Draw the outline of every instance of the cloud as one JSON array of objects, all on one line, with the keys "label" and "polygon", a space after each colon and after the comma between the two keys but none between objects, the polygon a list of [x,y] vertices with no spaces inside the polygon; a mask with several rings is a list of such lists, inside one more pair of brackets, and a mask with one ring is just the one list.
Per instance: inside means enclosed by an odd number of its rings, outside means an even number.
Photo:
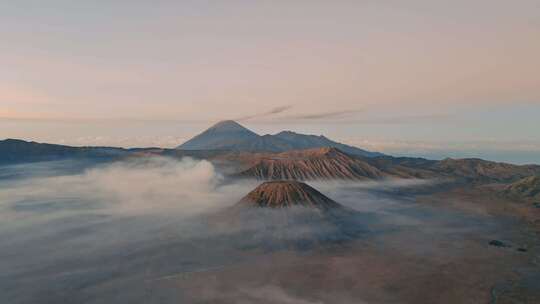
[{"label": "cloud", "polygon": [[240,117],[238,118],[233,119],[237,121],[242,121],[249,120],[255,118],[259,118],[263,117],[270,116],[284,112],[293,107],[289,105],[284,105],[286,106],[282,106],[276,107],[266,112]]},{"label": "cloud", "polygon": [[268,114],[277,114],[285,111],[291,108],[293,106],[283,106],[275,108],[267,113]]},{"label": "cloud", "polygon": [[309,121],[321,121],[327,119],[342,119],[347,118],[353,116],[358,113],[363,112],[363,110],[356,109],[350,110],[329,111],[312,113],[307,114],[303,113],[299,114],[293,114],[277,118],[280,121],[288,122]]},{"label": "cloud", "polygon": [[[77,299],[97,296],[106,303],[130,302],[135,298],[162,297],[180,302],[262,303],[309,304],[335,303],[363,303],[357,299],[346,301],[349,295],[339,289],[332,294],[315,292],[306,285],[306,289],[291,288],[283,274],[258,271],[267,252],[249,250],[252,244],[267,243],[266,235],[252,230],[261,226],[273,235],[283,223],[277,222],[279,210],[270,210],[253,219],[254,226],[237,234],[225,225],[225,231],[235,235],[212,234],[210,221],[198,221],[198,215],[207,215],[233,204],[253,188],[254,184],[234,181],[226,183],[211,162],[188,159],[177,160],[166,158],[136,158],[128,161],[96,166],[79,172],[54,170],[51,176],[36,175],[28,179],[0,180],[0,251],[3,262],[2,273],[6,279],[9,303],[59,302],[63,299]],[[392,213],[401,204],[392,198],[376,196],[365,188],[379,189],[387,184],[321,184],[316,187],[339,202],[351,208],[369,213],[369,217],[361,216],[361,225],[371,225],[382,215],[386,217],[385,225],[393,231],[396,225],[423,227],[425,222],[406,212],[402,215]],[[279,237],[289,239],[305,238],[309,234],[326,232],[320,221],[312,225],[306,223],[285,226]],[[280,263],[275,266],[296,268],[298,261],[308,264],[322,262],[318,258],[305,260],[309,256],[302,253],[300,260],[271,260]],[[41,163],[16,167],[31,172],[55,168],[53,164]],[[387,183],[390,188],[414,186],[412,181]],[[407,242],[399,248],[419,246],[414,242]],[[187,289],[177,285],[181,280],[189,283]],[[285,278],[284,284],[276,284],[278,278]],[[420,244],[431,246],[429,242],[422,240]],[[197,284],[197,278],[202,278],[203,285]],[[371,213],[376,213],[378,218],[372,218]],[[197,289],[188,288],[196,285],[201,288]],[[332,259],[324,263],[334,264]],[[182,301],[184,295],[188,300]]]},{"label": "cloud", "polygon": [[415,115],[392,116],[390,117],[374,117],[364,118],[352,121],[352,122],[356,123],[369,124],[402,124],[425,123],[435,123],[445,121],[455,120],[455,115],[449,114],[441,114],[435,113],[437,114]]},{"label": "cloud", "polygon": [[299,119],[314,120],[319,119],[334,118],[338,118],[346,116],[349,116],[363,111],[361,110],[344,110],[340,111],[336,111],[324,112],[312,114],[303,115],[299,115],[293,118]]},{"label": "cloud", "polygon": [[87,170],[81,174],[31,178],[0,191],[1,208],[22,206],[26,204],[31,207],[29,202],[35,202],[33,208],[21,209],[27,210],[46,211],[45,205],[39,205],[51,201],[61,201],[66,198],[70,198],[65,205],[68,211],[72,201],[85,202],[86,211],[112,215],[161,214],[171,212],[183,217],[219,208],[236,202],[248,188],[240,189],[240,184],[232,185],[221,185],[223,177],[218,173],[210,162],[185,158],[180,161],[166,158],[156,158],[136,159]]},{"label": "cloud", "polygon": [[340,111],[333,111],[309,114],[296,115],[283,117],[284,120],[311,120],[315,121],[330,120],[337,123],[360,124],[376,124],[383,125],[423,123],[434,123],[446,121],[455,120],[455,115],[447,114],[437,114],[415,115],[391,116],[380,116],[375,117],[371,114],[367,115],[364,117],[359,117],[355,114],[367,112],[364,110],[342,110]]}]

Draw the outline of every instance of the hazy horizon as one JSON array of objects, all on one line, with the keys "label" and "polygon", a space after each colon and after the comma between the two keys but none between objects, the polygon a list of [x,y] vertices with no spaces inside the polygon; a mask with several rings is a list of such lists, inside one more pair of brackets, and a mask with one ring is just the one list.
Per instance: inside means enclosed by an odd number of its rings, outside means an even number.
[{"label": "hazy horizon", "polygon": [[[383,138],[372,137],[367,134],[360,138],[346,137],[342,131],[343,124],[285,124],[246,122],[239,121],[243,126],[261,135],[268,134],[274,134],[286,130],[315,135],[323,135],[333,140],[362,148],[367,150],[380,152],[395,156],[425,157],[430,159],[459,158],[481,158],[489,160],[521,164],[540,163],[540,142],[536,141],[510,140],[506,141],[486,140],[451,141],[442,139],[437,141],[421,140],[403,140],[390,136]],[[211,126],[214,123],[193,122],[187,123],[168,121],[123,121],[124,129],[118,127],[117,123],[113,121],[87,122],[65,122],[43,121],[39,123],[32,122],[33,127],[39,126],[41,134],[35,137],[15,136],[5,137],[39,142],[77,146],[107,146],[128,148],[149,147],[174,148]],[[58,128],[62,129],[67,128],[77,136],[70,138],[64,138],[55,133],[47,132]],[[21,121],[13,121],[11,127],[21,127]],[[134,130],[141,133],[134,138],[129,135]],[[92,136],[95,130],[102,132],[103,136]],[[16,135],[17,131],[10,133]]]}]

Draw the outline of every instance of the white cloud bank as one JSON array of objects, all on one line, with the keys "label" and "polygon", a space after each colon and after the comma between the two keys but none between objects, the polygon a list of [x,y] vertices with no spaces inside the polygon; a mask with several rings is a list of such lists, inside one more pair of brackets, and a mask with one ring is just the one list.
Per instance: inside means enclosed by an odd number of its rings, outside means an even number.
[{"label": "white cloud bank", "polygon": [[78,212],[82,210],[113,215],[162,214],[173,213],[180,216],[189,216],[210,210],[214,210],[235,203],[243,195],[248,192],[251,185],[243,184],[221,185],[223,178],[209,161],[196,161],[187,157],[179,161],[166,158],[145,158],[116,163],[102,167],[93,168],[80,174],[48,177],[37,177],[21,181],[0,189],[0,207],[3,215],[9,214],[15,217],[23,217],[25,212],[12,212],[22,205],[26,211],[34,212],[46,210],[47,204],[55,203],[55,211],[68,211],[73,208],[69,204],[77,202]]}]

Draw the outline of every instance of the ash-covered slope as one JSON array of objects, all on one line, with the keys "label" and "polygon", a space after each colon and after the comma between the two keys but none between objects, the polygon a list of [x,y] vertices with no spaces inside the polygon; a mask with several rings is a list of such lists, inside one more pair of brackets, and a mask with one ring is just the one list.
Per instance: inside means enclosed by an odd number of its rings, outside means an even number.
[{"label": "ash-covered slope", "polygon": [[536,202],[540,202],[540,176],[536,175],[534,176],[530,176],[519,180],[505,187],[503,191],[504,194],[510,197],[527,200],[532,200]]},{"label": "ash-covered slope", "polygon": [[298,248],[307,248],[320,245],[342,243],[359,237],[367,231],[367,222],[371,219],[366,215],[355,211],[339,204],[305,183],[294,181],[273,181],[263,183],[249,193],[236,204],[210,220],[210,226],[229,233],[223,237],[229,237],[231,241],[245,248],[276,249],[291,247]]},{"label": "ash-covered slope", "polygon": [[238,206],[251,207],[283,208],[294,207],[301,207],[312,208],[321,211],[328,211],[332,209],[338,209],[343,207],[307,184],[295,181],[272,181],[263,183],[244,197],[238,204]]},{"label": "ash-covered slope", "polygon": [[344,153],[336,148],[327,147],[296,151],[286,152],[262,158],[259,162],[250,168],[238,174],[239,177],[254,178],[262,180],[328,180],[332,179],[353,180],[380,179],[388,175],[367,162]]}]

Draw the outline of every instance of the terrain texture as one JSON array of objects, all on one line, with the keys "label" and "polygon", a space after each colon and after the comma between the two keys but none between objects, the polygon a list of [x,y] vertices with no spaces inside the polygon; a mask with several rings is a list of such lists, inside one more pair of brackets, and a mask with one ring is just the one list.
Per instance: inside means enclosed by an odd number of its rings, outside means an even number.
[{"label": "terrain texture", "polygon": [[466,303],[540,303],[540,166],[499,163],[474,158],[433,160],[407,157],[394,157],[341,144],[323,137],[284,131],[274,135],[259,135],[232,121],[222,121],[175,149],[151,148],[70,147],[11,139],[0,141],[0,293],[4,302],[12,304],[69,303],[287,303],[291,304]]}]

